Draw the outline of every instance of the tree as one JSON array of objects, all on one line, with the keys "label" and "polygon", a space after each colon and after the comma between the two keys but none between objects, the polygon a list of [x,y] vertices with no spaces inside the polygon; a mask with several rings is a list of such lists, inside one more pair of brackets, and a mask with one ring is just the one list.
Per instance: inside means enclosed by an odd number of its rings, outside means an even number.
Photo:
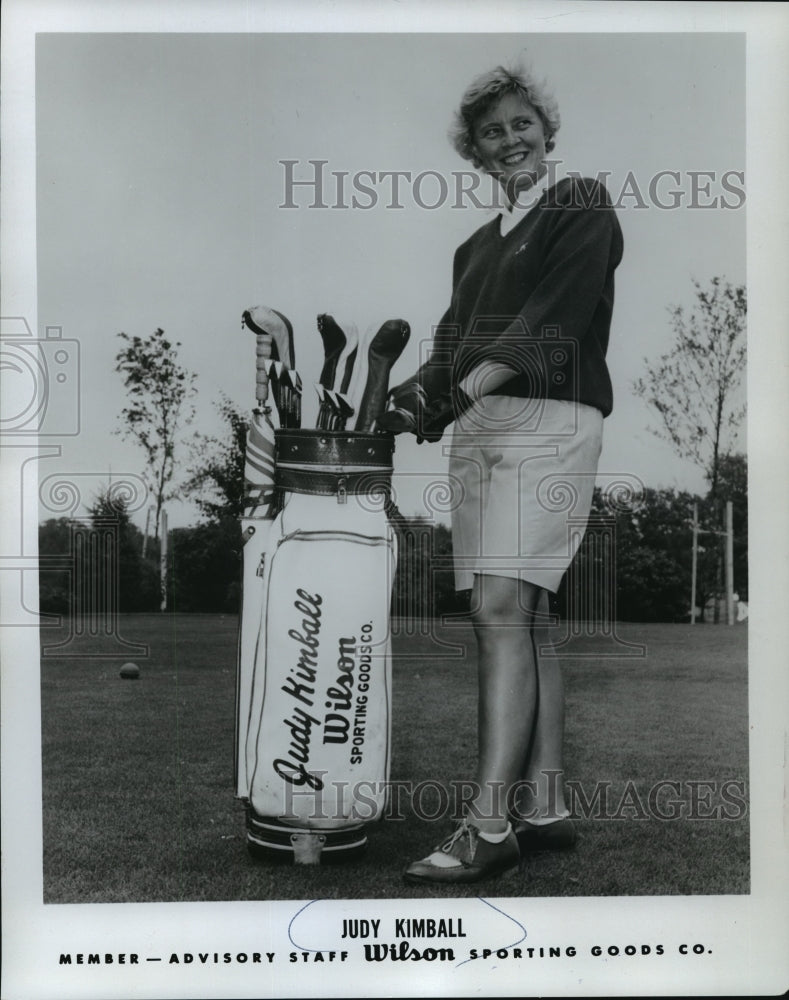
[{"label": "tree", "polygon": [[450,530],[444,525],[431,523],[423,517],[404,518],[393,521],[398,541],[398,558],[393,590],[393,615],[411,620],[425,620],[445,614],[464,612],[468,609],[468,595],[459,596],[454,589],[454,576],[451,566],[452,543]]},{"label": "tree", "polygon": [[215,405],[225,426],[225,433],[223,437],[199,435],[194,446],[195,462],[189,471],[189,478],[184,486],[184,491],[191,496],[203,515],[212,520],[218,521],[227,518],[239,518],[243,511],[244,501],[244,470],[246,437],[249,424],[247,418],[225,394]]},{"label": "tree", "polygon": [[39,608],[42,613],[65,614],[71,612],[72,598],[69,569],[67,565],[56,565],[71,554],[71,545],[72,531],[70,519],[66,517],[52,518],[39,525],[38,534],[38,547],[40,563],[39,576]]},{"label": "tree", "polygon": [[[742,600],[748,600],[748,476],[747,457],[741,453],[722,456],[719,468],[717,490],[720,500],[732,500],[733,530],[734,589]],[[712,509],[715,500],[710,493],[706,499],[706,509]]]},{"label": "tree", "polygon": [[195,375],[186,371],[177,361],[177,350],[181,343],[171,344],[160,327],[145,339],[122,332],[118,335],[127,345],[116,354],[116,371],[122,375],[129,399],[121,414],[124,426],[117,433],[134,441],[144,449],[146,456],[145,482],[155,499],[156,511],[155,537],[158,542],[162,506],[176,494],[170,489],[175,467],[175,449],[182,426],[190,424],[195,411],[189,400],[195,395]]},{"label": "tree", "polygon": [[170,563],[168,574],[168,606],[179,612],[212,612],[235,613],[239,611],[241,591],[241,539],[238,521],[234,518],[225,518],[193,527],[176,529],[172,533],[172,543],[169,551]]},{"label": "tree", "polygon": [[[688,493],[665,489],[646,488],[632,511],[616,512],[616,578],[617,612],[621,620],[656,621],[674,621],[686,617],[690,606],[691,586],[692,513],[695,497]],[[707,581],[708,575],[700,572],[700,581]]]},{"label": "tree", "polygon": [[709,291],[705,291],[694,281],[697,302],[688,316],[680,306],[669,307],[675,337],[671,350],[652,364],[646,358],[647,374],[633,383],[634,390],[657,411],[661,422],[655,434],[671,443],[678,454],[699,464],[709,481],[714,506],[717,501],[721,459],[729,454],[745,413],[745,405],[738,391],[745,371],[746,349],[745,339],[747,306],[745,289],[713,277]]},{"label": "tree", "polygon": [[[591,521],[611,527],[615,546],[615,576],[611,576],[611,565],[602,560],[602,579],[593,563],[601,559],[600,546],[593,541],[592,531],[587,532],[570,570],[563,580],[558,596],[560,613],[567,614],[571,606],[582,607],[590,605],[588,587],[614,587],[617,619],[625,621],[668,621],[687,620],[691,593],[691,526],[693,506],[698,498],[688,493],[665,489],[645,488],[634,504],[612,504],[600,489],[595,488],[591,511]],[[700,571],[700,580],[707,580],[709,575]],[[581,587],[586,592],[581,600]],[[706,567],[703,556],[702,569]]]},{"label": "tree", "polygon": [[118,592],[118,610],[124,612],[151,611],[157,609],[159,588],[158,575],[154,565],[141,557],[141,533],[131,521],[125,497],[114,492],[110,486],[98,492],[89,510],[93,527],[111,526],[117,543],[100,558],[92,568],[97,585],[96,592],[103,595],[109,592],[109,574],[113,576]]}]

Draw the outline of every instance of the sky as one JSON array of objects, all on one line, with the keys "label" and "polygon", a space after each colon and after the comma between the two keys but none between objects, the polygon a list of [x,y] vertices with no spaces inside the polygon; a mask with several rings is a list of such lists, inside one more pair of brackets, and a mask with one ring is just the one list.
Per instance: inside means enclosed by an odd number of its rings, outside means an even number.
[{"label": "sky", "polygon": [[[625,254],[616,276],[616,299],[608,359],[615,391],[615,411],[606,421],[599,480],[630,474],[649,486],[704,491],[703,474],[650,432],[656,419],[631,388],[646,364],[670,348],[669,305],[692,306],[694,278],[704,285],[716,274],[737,285],[746,281],[746,198],[737,192],[745,188],[745,36],[735,33],[395,34],[40,34],[36,46],[36,118],[38,326],[62,328],[62,338],[79,341],[80,431],[64,442],[60,457],[41,463],[41,477],[73,472],[91,493],[109,480],[142,473],[143,452],[115,434],[125,394],[114,364],[120,331],[144,337],[160,326],[180,347],[181,364],[198,375],[197,415],[190,431],[220,432],[215,403],[223,393],[245,410],[254,403],[254,341],[239,321],[244,308],[263,303],[288,315],[296,332],[296,361],[305,385],[305,426],[314,420],[317,402],[312,394],[322,357],[315,316],[325,311],[356,322],[360,329],[400,316],[412,326],[411,341],[392,374],[393,384],[411,375],[450,297],[453,249],[491,217],[486,210],[441,194],[434,174],[400,188],[399,209],[392,206],[390,181],[373,184],[378,203],[368,209],[351,207],[351,179],[340,196],[332,172],[433,171],[450,180],[473,169],[451,147],[445,134],[461,94],[474,76],[502,62],[525,61],[555,92],[563,119],[554,153],[559,170],[606,177],[624,234]],[[442,445],[422,446],[403,436],[397,442],[395,488],[404,514],[425,513],[424,494],[447,467]],[[295,160],[294,178],[314,176],[309,160],[324,160],[325,202],[345,207],[311,208],[311,190],[295,188],[288,209],[284,160]],[[177,499],[168,505],[170,527],[195,523],[195,506]],[[652,195],[649,185],[661,171],[678,171],[680,181],[665,175]],[[695,198],[693,172],[704,172]],[[190,464],[183,449],[178,475]],[[57,515],[50,504],[40,516]],[[142,524],[144,503],[134,514]]]}]

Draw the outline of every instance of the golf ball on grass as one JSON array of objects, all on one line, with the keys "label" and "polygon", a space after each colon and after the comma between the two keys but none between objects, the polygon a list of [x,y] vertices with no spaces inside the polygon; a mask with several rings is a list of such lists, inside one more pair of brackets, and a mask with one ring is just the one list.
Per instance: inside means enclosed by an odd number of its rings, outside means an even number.
[{"label": "golf ball on grass", "polygon": [[120,670],[120,677],[123,679],[139,679],[140,675],[140,669],[138,665],[132,662],[128,662],[123,664]]}]

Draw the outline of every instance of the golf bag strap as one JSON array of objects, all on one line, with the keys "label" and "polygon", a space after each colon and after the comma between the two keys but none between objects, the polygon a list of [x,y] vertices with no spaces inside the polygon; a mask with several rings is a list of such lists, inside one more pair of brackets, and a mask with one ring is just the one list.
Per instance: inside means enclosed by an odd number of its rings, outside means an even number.
[{"label": "golf bag strap", "polygon": [[275,472],[275,482],[277,487],[286,492],[327,496],[337,496],[339,501],[346,495],[378,494],[384,491],[388,494],[392,471],[389,467],[372,467],[361,470],[330,470],[322,469],[318,466],[304,467],[295,467],[278,465]]},{"label": "golf bag strap", "polygon": [[310,430],[304,429],[280,429],[275,432],[277,465],[327,467],[332,471],[350,466],[353,471],[369,468],[374,470],[385,468],[391,472],[395,438],[389,434]]}]

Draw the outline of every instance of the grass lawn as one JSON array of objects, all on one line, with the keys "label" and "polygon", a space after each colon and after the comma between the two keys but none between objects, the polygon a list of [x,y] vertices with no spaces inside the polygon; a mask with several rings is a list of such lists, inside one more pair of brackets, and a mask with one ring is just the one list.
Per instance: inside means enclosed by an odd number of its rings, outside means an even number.
[{"label": "grass lawn", "polygon": [[[563,662],[567,692],[566,773],[574,789],[579,841],[573,852],[529,856],[518,868],[492,881],[466,887],[416,889],[401,882],[402,868],[442,839],[452,825],[418,819],[403,796],[401,816],[373,826],[364,859],[347,865],[303,868],[252,860],[245,848],[244,808],[232,795],[237,618],[231,616],[132,615],[121,617],[121,635],[150,646],[149,658],[134,657],[143,670],[140,681],[119,680],[119,660],[97,657],[43,658],[42,672],[44,871],[45,902],[57,903],[458,896],[572,896],[748,893],[749,889],[747,661],[746,626],[619,625],[621,638],[646,645],[646,656],[613,658],[610,645],[592,637],[574,639]],[[469,645],[469,656],[446,655],[453,650],[422,634],[394,636],[393,781],[449,783],[473,775],[476,750],[476,671],[470,627],[465,622],[436,629],[441,642]],[[421,803],[428,812],[441,807],[435,785]],[[661,780],[676,782],[650,803],[650,792]],[[57,634],[45,629],[41,643],[56,642]],[[596,782],[607,794],[593,802]],[[661,819],[656,813],[670,814],[672,800],[677,818]]]}]

